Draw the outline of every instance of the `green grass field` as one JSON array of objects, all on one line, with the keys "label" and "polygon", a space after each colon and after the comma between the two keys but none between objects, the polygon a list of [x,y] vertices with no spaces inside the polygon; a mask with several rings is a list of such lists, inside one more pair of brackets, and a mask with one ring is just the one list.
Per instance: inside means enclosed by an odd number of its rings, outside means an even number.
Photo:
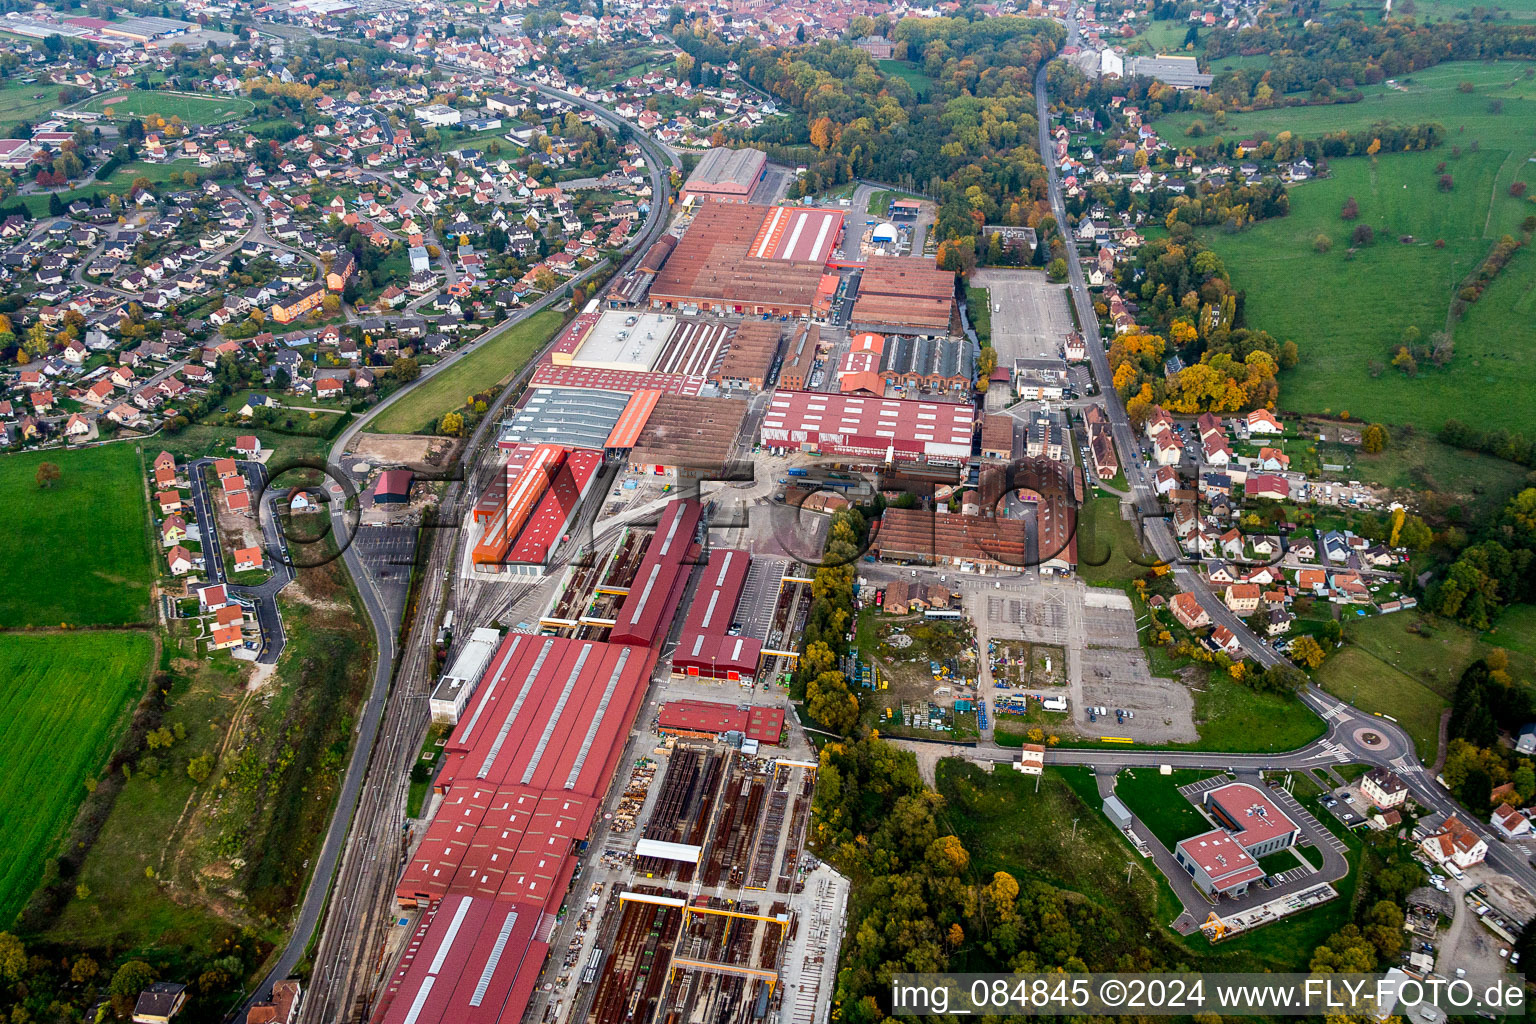
[{"label": "green grass field", "polygon": [[[1358,103],[1276,108],[1227,114],[1224,123],[1217,124],[1212,115],[1194,111],[1178,111],[1157,120],[1157,128],[1166,140],[1176,146],[1209,143],[1213,138],[1238,139],[1287,131],[1305,137],[1316,137],[1331,131],[1359,129],[1379,123],[1416,124],[1435,121],[1444,125],[1450,136],[1447,146],[1479,138],[1482,145],[1506,148],[1523,140],[1528,150],[1536,144],[1536,136],[1531,127],[1536,117],[1536,78],[1527,78],[1528,63],[1514,61],[1485,63],[1453,62],[1422,70],[1399,80],[1394,88],[1386,85],[1361,86],[1364,99]],[[1203,122],[1207,133],[1201,138],[1188,137],[1187,128],[1196,120]],[[1475,88],[1469,95],[1458,91],[1459,84],[1470,80]],[[1493,99],[1503,100],[1502,112],[1495,114],[1488,109]]]},{"label": "green grass field", "polygon": [[8,925],[42,876],[44,868],[86,794],[84,783],[99,772],[117,741],[127,709],[135,703],[144,687],[144,672],[154,650],[151,634],[131,632],[85,632],[64,634],[0,634],[0,727],[0,742],[7,754],[0,762],[0,842],[7,854],[0,862],[0,925]]},{"label": "green grass field", "polygon": [[1434,759],[1438,746],[1438,724],[1441,711],[1449,704],[1444,698],[1406,673],[1383,661],[1359,647],[1347,646],[1328,659],[1314,675],[1321,686],[1364,711],[1391,715],[1412,736],[1418,756],[1427,763]]},{"label": "green grass field", "polygon": [[1325,724],[1298,699],[1292,696],[1254,690],[1245,684],[1233,681],[1224,673],[1211,671],[1202,689],[1195,692],[1195,720],[1201,739],[1187,748],[1217,751],[1287,751],[1299,748],[1315,740],[1327,730]]},{"label": "green grass field", "polygon": [[[1484,642],[1507,649],[1513,658],[1517,653],[1536,659],[1536,605],[1516,605],[1505,610],[1494,624],[1494,628],[1483,635]],[[1527,672],[1526,679],[1533,678]]]},{"label": "green grass field", "polygon": [[1157,839],[1170,849],[1182,840],[1209,830],[1212,826],[1190,801],[1178,792],[1178,788],[1213,776],[1213,772],[1190,769],[1175,770],[1171,775],[1161,775],[1155,767],[1123,771],[1117,779],[1115,792],[1130,810],[1141,820]]},{"label": "green grass field", "polygon": [[98,95],[83,105],[82,109],[105,113],[110,108],[112,116],[119,117],[130,114],[141,117],[159,116],[168,119],[174,115],[186,123],[214,124],[233,119],[252,112],[255,108],[252,102],[244,97],[230,96],[210,96],[130,89]]},{"label": "green grass field", "polygon": [[[1501,235],[1513,233],[1536,206],[1507,192],[1515,181],[1536,182],[1536,77],[1525,62],[1458,63],[1432,67],[1388,85],[1364,87],[1360,103],[1282,108],[1227,115],[1219,125],[1213,115],[1184,111],[1159,120],[1158,127],[1174,145],[1293,132],[1308,137],[1380,123],[1441,123],[1447,131],[1447,142],[1433,151],[1332,160],[1332,177],[1292,188],[1290,215],[1233,235],[1208,233],[1247,298],[1247,321],[1302,346],[1302,364],[1281,378],[1281,408],[1305,412],[1348,411],[1356,417],[1434,428],[1463,410],[1467,395],[1477,395],[1485,424],[1515,428],[1536,414],[1527,381],[1536,364],[1529,312],[1536,260],[1515,260],[1480,303],[1454,330],[1456,356],[1444,370],[1426,366],[1412,379],[1387,366],[1405,327],[1416,326],[1426,337],[1446,327],[1451,297]],[[1359,221],[1376,229],[1376,243],[1349,256],[1351,224],[1340,219],[1338,210],[1351,195],[1362,209]],[[1436,187],[1442,161],[1455,184],[1448,195]],[[1320,233],[1332,241],[1330,253],[1316,253],[1313,242]],[[1201,139],[1190,138],[1186,129],[1197,119],[1207,128]]]},{"label": "green grass field", "polygon": [[58,106],[59,87],[40,79],[29,84],[16,80],[9,80],[0,85],[0,126],[7,129],[24,121],[31,122],[45,117]]},{"label": "green grass field", "polygon": [[967,314],[982,346],[991,346],[991,306],[988,289],[981,287],[966,287]]},{"label": "green grass field", "polygon": [[[1465,321],[1455,329],[1456,355],[1446,368],[1424,367],[1413,379],[1390,367],[1392,351],[1407,326],[1417,327],[1425,338],[1446,327],[1450,301],[1460,283],[1484,257],[1505,228],[1489,209],[1508,152],[1488,149],[1454,158],[1447,147],[1437,151],[1333,161],[1333,177],[1293,188],[1290,216],[1263,222],[1235,236],[1213,232],[1208,237],[1247,294],[1246,321],[1301,346],[1301,365],[1282,376],[1280,403],[1284,410],[1330,413],[1436,429],[1449,417],[1465,415],[1468,396],[1476,395],[1482,424],[1514,428],[1531,422],[1536,406],[1528,381],[1536,366],[1536,348],[1528,321],[1481,334]],[[1483,300],[1495,312],[1467,317],[1476,323],[1529,300],[1528,284],[1536,260],[1514,260]],[[1376,229],[1376,242],[1349,256],[1351,224],[1340,219],[1339,210],[1350,196],[1361,206],[1360,220]],[[1450,194],[1438,191],[1436,167],[1443,160],[1456,183]],[[1321,233],[1333,239],[1330,253],[1315,252],[1313,239]]]},{"label": "green grass field", "polygon": [[1110,494],[1101,494],[1085,501],[1079,513],[1078,534],[1079,575],[1091,585],[1122,585],[1147,573],[1148,567],[1131,560],[1143,557],[1135,533],[1134,524],[1120,517],[1120,497]]},{"label": "green grass field", "polygon": [[1459,450],[1440,443],[1428,434],[1418,433],[1412,435],[1399,431],[1384,451],[1373,455],[1339,445],[1328,445],[1321,448],[1322,462],[1348,465],[1348,478],[1390,488],[1417,492],[1421,498],[1424,492],[1433,491],[1448,501],[1461,504],[1470,509],[1500,507],[1521,487],[1528,471],[1518,465],[1484,454]]},{"label": "green grass field", "polygon": [[926,99],[932,87],[932,79],[913,63],[895,60],[879,60],[875,62],[878,68],[886,74],[904,80],[909,84],[920,99]]},{"label": "green grass field", "polygon": [[[940,761],[937,771],[938,790],[947,800],[947,821],[970,854],[972,876],[984,880],[1000,869],[1020,879],[1039,878],[1149,924],[1177,917],[1177,904],[1152,865],[1140,859],[1102,816],[1090,774],[1082,768],[1048,768],[1036,792],[1035,780],[1011,771],[989,774],[959,758]],[[1136,864],[1128,877],[1127,863]]]},{"label": "green grass field", "polygon": [[[149,617],[149,588],[154,572],[143,471],[137,447],[126,442],[93,448],[12,455],[0,458],[0,505],[7,513],[6,529],[0,537],[0,626],[112,625],[146,621]],[[35,481],[38,466],[49,461],[61,469],[60,479],[50,488],[40,489]]]},{"label": "green grass field", "polygon": [[563,323],[563,315],[551,310],[543,310],[503,332],[431,379],[416,385],[396,402],[368,422],[366,430],[380,433],[412,433],[428,431],[444,413],[462,407],[467,397],[497,385],[511,377],[546,344]]},{"label": "green grass field", "polygon": [[1320,685],[1364,710],[1393,716],[1413,737],[1421,759],[1431,762],[1437,753],[1439,716],[1453,696],[1457,680],[1468,665],[1487,654],[1494,645],[1507,646],[1511,676],[1517,679],[1536,680],[1536,649],[1529,642],[1529,624],[1536,616],[1527,606],[1518,606],[1497,623],[1495,631],[1482,636],[1451,621],[1407,612],[1350,621],[1345,628],[1346,647],[1331,655],[1315,675]]}]

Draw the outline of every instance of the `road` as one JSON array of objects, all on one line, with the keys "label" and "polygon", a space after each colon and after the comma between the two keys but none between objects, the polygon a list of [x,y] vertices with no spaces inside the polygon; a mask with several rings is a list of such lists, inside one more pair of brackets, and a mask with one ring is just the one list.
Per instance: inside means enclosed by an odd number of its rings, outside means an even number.
[{"label": "road", "polygon": [[[1299,695],[1306,704],[1330,723],[1328,737],[1282,756],[1126,751],[1051,751],[1049,759],[1054,763],[1112,766],[1167,763],[1182,767],[1219,768],[1242,765],[1289,767],[1312,763],[1326,744],[1340,744],[1351,761],[1389,767],[1405,779],[1416,801],[1442,814],[1456,814],[1489,844],[1488,862],[1526,887],[1536,891],[1536,873],[1521,852],[1500,842],[1486,823],[1462,810],[1445,788],[1430,775],[1415,752],[1412,739],[1395,722],[1359,710],[1309,683]],[[1171,564],[1180,589],[1193,593],[1214,624],[1224,625],[1239,639],[1246,653],[1264,667],[1285,663],[1283,658],[1259,639],[1210,587],[1196,567],[1185,562],[1167,518],[1150,484],[1124,404],[1114,388],[1104,346],[1066,214],[1060,178],[1051,153],[1047,65],[1042,65],[1035,82],[1040,151],[1048,170],[1050,202],[1060,229],[1069,242],[1066,249],[1070,288],[1090,360],[1141,525],[1143,543],[1158,559]],[[1067,46],[1078,44],[1076,16],[1069,16]],[[1367,731],[1380,738],[1380,744],[1366,743],[1362,737]],[[1349,729],[1340,728],[1341,716],[1348,716]]]},{"label": "road", "polygon": [[[377,655],[372,688],[359,714],[354,745],[335,809],[288,942],[240,1012],[258,1000],[269,999],[273,982],[293,974],[323,918],[325,925],[314,951],[315,968],[301,1012],[301,1021],[327,1024],[350,1019],[363,1000],[370,1002],[383,960],[374,957],[375,941],[391,921],[392,891],[403,863],[402,833],[409,771],[428,720],[426,698],[431,683],[432,643],[446,588],[431,584],[450,573],[459,530],[426,530],[430,548],[408,650],[400,649],[398,625],[388,613],[367,565],[355,547],[345,546],[342,557],[355,582],[374,633]],[[519,311],[477,339],[422,372],[416,381],[396,391],[337,436],[330,453],[332,527],[340,539],[350,537],[356,519],[344,507],[359,485],[342,456],[369,419],[482,345],[486,340],[556,302],[557,292]],[[638,130],[631,132],[646,155],[652,179],[652,202],[645,226],[630,243],[630,261],[638,261],[665,228],[669,193],[668,169],[677,163]],[[499,410],[519,390],[544,352],[539,353],[504,391],[459,455],[470,480],[474,458],[486,447]],[[616,127],[628,127],[618,116],[588,101],[520,79],[523,85],[591,110]],[[462,484],[453,482],[440,502],[443,509],[456,509]],[[577,283],[598,270],[601,263],[572,280]],[[397,662],[402,669],[392,690]]]},{"label": "road", "polygon": [[[237,465],[246,477],[249,491],[257,495],[263,514],[258,514],[264,537],[264,549],[272,560],[272,574],[268,580],[256,586],[228,584],[230,596],[251,602],[261,630],[262,643],[255,661],[260,664],[276,664],[285,645],[286,636],[277,606],[277,594],[294,579],[294,568],[275,508],[276,492],[270,486],[266,467],[260,462],[238,460]],[[198,527],[206,577],[213,583],[226,583],[221,539],[217,527],[214,500],[203,472],[215,460],[203,458],[188,463],[193,508]]]}]

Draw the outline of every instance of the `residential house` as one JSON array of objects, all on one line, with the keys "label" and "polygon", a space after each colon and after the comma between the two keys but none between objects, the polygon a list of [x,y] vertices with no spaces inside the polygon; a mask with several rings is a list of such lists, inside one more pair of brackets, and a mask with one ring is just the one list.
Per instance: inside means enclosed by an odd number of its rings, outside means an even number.
[{"label": "residential house", "polygon": [[169,514],[162,522],[160,527],[162,546],[169,547],[175,546],[188,537],[188,526],[184,518],[178,514]]},{"label": "residential house", "polygon": [[1279,420],[1269,410],[1260,408],[1254,410],[1247,414],[1247,424],[1250,435],[1256,434],[1279,435],[1283,433],[1283,428]]},{"label": "residential house", "polygon": [[1231,658],[1238,659],[1242,657],[1243,649],[1240,641],[1235,634],[1223,625],[1217,625],[1211,635],[1211,642],[1222,652]]},{"label": "residential house", "polygon": [[1225,594],[1225,603],[1229,609],[1239,616],[1245,616],[1257,609],[1261,594],[1261,589],[1258,584],[1248,583],[1237,583],[1227,586]]},{"label": "residential house", "polygon": [[1459,869],[1465,869],[1483,861],[1487,851],[1486,842],[1456,817],[1452,816],[1445,821],[1440,830],[1422,839],[1421,848],[1438,864],[1453,864]]},{"label": "residential house", "polygon": [[259,546],[255,546],[236,550],[234,554],[236,572],[240,572],[263,569],[264,565],[262,550]]},{"label": "residential house", "polygon": [[1361,782],[1361,793],[1376,806],[1384,810],[1401,806],[1407,800],[1408,790],[1406,782],[1392,771],[1382,767],[1374,767],[1363,776]]},{"label": "residential house", "polygon": [[1210,625],[1209,615],[1200,605],[1194,594],[1187,592],[1180,592],[1170,600],[1169,605],[1176,620],[1187,629],[1194,630]]},{"label": "residential house", "polygon": [[152,984],[138,995],[131,1019],[136,1024],[166,1024],[182,1010],[187,998],[185,985],[172,982],[160,981]]},{"label": "residential house", "polygon": [[170,572],[175,576],[182,576],[191,571],[194,565],[191,555],[185,548],[178,544],[172,547],[167,557]]},{"label": "residential house", "polygon": [[1508,840],[1529,835],[1531,831],[1531,822],[1520,810],[1509,804],[1500,804],[1494,807],[1490,820],[1490,823],[1498,833]]}]

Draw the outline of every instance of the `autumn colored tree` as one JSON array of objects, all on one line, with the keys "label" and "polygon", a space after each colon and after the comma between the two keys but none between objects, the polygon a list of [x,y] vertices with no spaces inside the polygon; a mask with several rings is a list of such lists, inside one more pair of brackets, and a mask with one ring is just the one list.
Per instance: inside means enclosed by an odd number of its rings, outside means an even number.
[{"label": "autumn colored tree", "polygon": [[1340,215],[1342,220],[1349,221],[1353,221],[1357,219],[1360,213],[1358,204],[1354,196],[1349,196],[1344,203]]},{"label": "autumn colored tree", "polygon": [[1390,442],[1389,432],[1382,424],[1374,423],[1367,426],[1362,433],[1361,444],[1363,452],[1370,454],[1377,454],[1384,450]]},{"label": "autumn colored tree", "polygon": [[45,461],[40,464],[36,472],[35,478],[37,486],[41,489],[50,489],[61,477],[61,471],[55,463]]},{"label": "autumn colored tree", "polygon": [[1315,669],[1321,665],[1325,657],[1325,653],[1314,637],[1303,635],[1292,641],[1288,651],[1290,658],[1297,664],[1308,669]]},{"label": "autumn colored tree", "polygon": [[824,153],[836,140],[837,135],[834,124],[829,117],[823,116],[813,122],[810,129],[810,142]]},{"label": "autumn colored tree", "polygon": [[460,413],[453,411],[445,414],[438,423],[438,433],[446,436],[459,436],[463,430],[463,418]]}]

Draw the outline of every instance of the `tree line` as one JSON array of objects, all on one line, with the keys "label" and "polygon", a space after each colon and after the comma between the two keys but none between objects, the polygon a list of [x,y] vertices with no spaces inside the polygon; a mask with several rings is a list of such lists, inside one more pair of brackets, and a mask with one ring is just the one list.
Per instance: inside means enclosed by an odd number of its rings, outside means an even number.
[{"label": "tree line", "polygon": [[1536,487],[1527,487],[1511,498],[1490,523],[1481,530],[1478,539],[1462,549],[1443,575],[1431,584],[1426,593],[1426,606],[1431,610],[1478,630],[1488,629],[1508,605],[1536,601]]}]

